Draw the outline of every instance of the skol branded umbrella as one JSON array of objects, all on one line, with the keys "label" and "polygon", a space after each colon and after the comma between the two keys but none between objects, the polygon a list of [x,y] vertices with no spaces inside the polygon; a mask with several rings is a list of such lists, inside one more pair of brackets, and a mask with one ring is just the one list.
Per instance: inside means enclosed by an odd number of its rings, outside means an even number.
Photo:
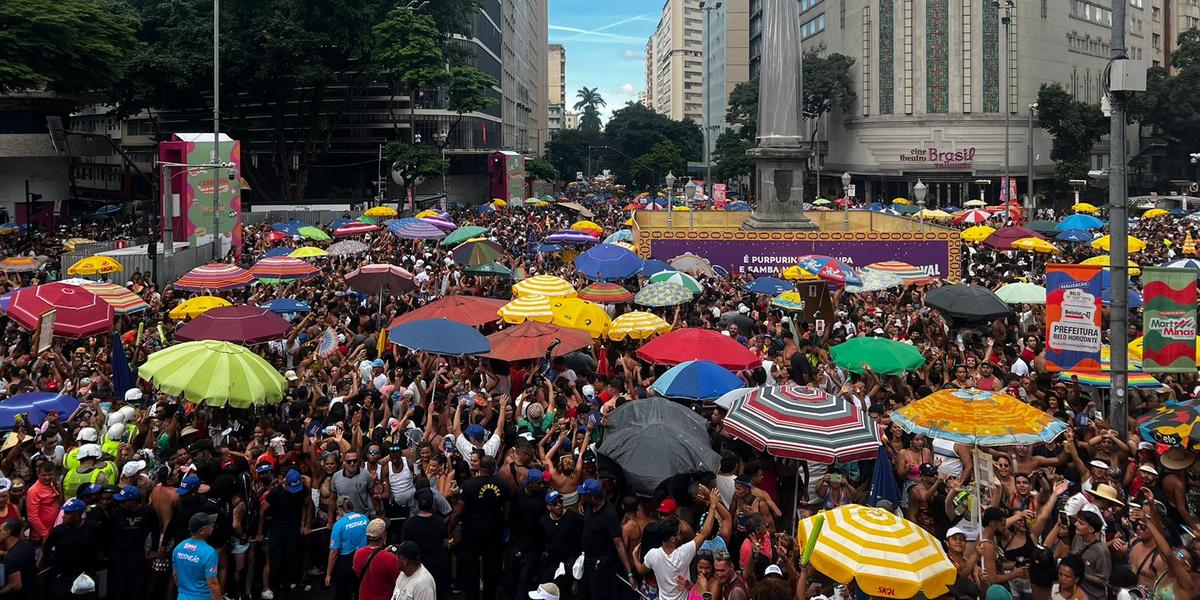
[{"label": "skol branded umbrella", "polygon": [[1054,440],[1066,430],[1066,424],[1010,395],[975,389],[944,389],[915,401],[892,413],[892,421],[910,433],[919,433],[931,438],[948,440],[969,445],[990,446],[1045,443]]},{"label": "skol branded umbrella", "polygon": [[234,265],[222,263],[211,263],[195,267],[174,283],[175,288],[191,291],[226,291],[248,286],[255,280],[254,276],[248,271]]},{"label": "skol branded umbrella", "polygon": [[551,323],[560,326],[585,332],[594,338],[602,337],[611,324],[611,320],[604,308],[592,302],[585,300],[577,298],[557,298],[550,301],[553,315]]},{"label": "skol branded umbrella", "polygon": [[816,388],[791,385],[761,387],[734,399],[724,421],[725,430],[735,437],[775,456],[826,463],[873,459],[880,444],[878,429],[870,417],[855,404]]},{"label": "skol branded umbrella", "polygon": [[554,315],[549,299],[543,296],[535,295],[520,296],[501,307],[496,313],[507,323],[518,324],[531,320],[547,323],[553,320]]},{"label": "skol branded umbrella", "polygon": [[96,295],[81,287],[58,282],[17,289],[11,297],[7,313],[9,317],[28,330],[35,330],[42,315],[53,309],[57,312],[53,330],[55,336],[78,338],[102,334],[111,330],[115,316],[113,307]]},{"label": "skol branded umbrella", "polygon": [[242,408],[278,402],[282,399],[286,381],[274,366],[247,348],[228,342],[208,340],[178,344],[153,353],[138,370],[139,377],[152,382],[157,388],[172,396],[181,396],[194,403]]},{"label": "skol branded umbrella", "polygon": [[198,316],[176,331],[174,335],[175,339],[183,341],[214,340],[246,344],[253,344],[282,339],[286,337],[292,325],[269,309],[248,305],[214,308]]}]

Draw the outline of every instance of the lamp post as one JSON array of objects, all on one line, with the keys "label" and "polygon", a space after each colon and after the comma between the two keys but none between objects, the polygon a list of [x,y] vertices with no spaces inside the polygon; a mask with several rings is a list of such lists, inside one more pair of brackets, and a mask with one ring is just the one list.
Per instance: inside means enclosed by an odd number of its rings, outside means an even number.
[{"label": "lamp post", "polygon": [[928,191],[927,186],[919,179],[913,190],[914,197],[920,210],[919,214],[921,215],[920,222],[920,227],[921,233],[924,233],[924,214],[925,203]]},{"label": "lamp post", "polygon": [[[220,163],[219,121],[220,103],[219,97],[220,91],[219,62],[220,53],[219,44],[219,32],[220,28],[219,13],[220,0],[213,0],[213,111],[212,115],[213,133],[213,152],[210,163]],[[221,257],[220,248],[219,225],[219,195],[220,185],[219,180],[220,172],[219,168],[214,171],[213,182],[212,210],[213,225],[212,229],[213,261],[219,261]]]},{"label": "lamp post", "polygon": [[704,106],[703,119],[705,147],[704,151],[705,173],[705,183],[711,188],[711,167],[712,133],[715,128],[710,121],[710,87],[711,75],[709,67],[712,63],[711,52],[709,45],[711,31],[709,18],[711,12],[722,7],[722,1],[712,2],[701,1],[700,8],[704,10],[704,44],[703,49],[705,65],[704,72],[704,81],[702,90]]},{"label": "lamp post", "polygon": [[673,187],[676,181],[676,178],[673,174],[673,172],[669,172],[665,178],[665,182],[667,186],[667,192],[668,204],[667,208],[668,216],[668,227],[670,230],[673,226],[673,200],[672,195]]},{"label": "lamp post", "polygon": [[991,181],[987,179],[978,179],[974,181],[979,187],[979,194],[980,192],[979,200],[986,204],[986,200],[985,195],[987,186],[990,186]]},{"label": "lamp post", "polygon": [[694,228],[694,211],[692,207],[697,187],[693,181],[690,178],[684,188],[684,192],[685,206],[687,206],[689,210],[689,228]]},{"label": "lamp post", "polygon": [[1073,179],[1067,182],[1073,187],[1073,192],[1074,204],[1079,204],[1081,200],[1081,189],[1088,184],[1087,180]]},{"label": "lamp post", "polygon": [[844,213],[844,217],[843,221],[844,231],[848,231],[849,227],[849,211],[850,207],[849,192],[849,188],[851,181],[851,176],[848,172],[844,172],[841,177],[841,181],[843,188],[843,199],[845,200],[845,204],[843,207]]},{"label": "lamp post", "polygon": [[1036,208],[1036,204],[1034,196],[1034,159],[1033,140],[1034,130],[1033,126],[1034,114],[1039,105],[1035,102],[1028,105],[1028,132],[1027,155],[1027,173],[1028,187],[1027,198],[1028,196],[1027,209],[1029,212],[1029,220],[1033,220],[1033,213]]},{"label": "lamp post", "polygon": [[1016,7],[1014,0],[998,0],[993,5],[1002,12],[1001,21],[1003,25],[1005,41],[1004,49],[1004,100],[1003,104],[1004,126],[1004,176],[1002,181],[1003,191],[1001,197],[1007,198],[1010,183],[1009,163],[1010,159],[1009,144],[1009,131],[1011,75],[1011,40],[1009,34],[1009,27],[1011,20],[1011,10]]}]

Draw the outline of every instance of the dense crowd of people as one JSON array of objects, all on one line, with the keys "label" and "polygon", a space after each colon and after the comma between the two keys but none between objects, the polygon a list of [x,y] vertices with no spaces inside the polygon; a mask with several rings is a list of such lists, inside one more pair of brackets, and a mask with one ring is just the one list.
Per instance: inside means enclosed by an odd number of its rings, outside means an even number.
[{"label": "dense crowd of people", "polygon": [[[31,333],[4,319],[0,397],[47,390],[80,398],[75,414],[50,414],[40,424],[21,419],[0,448],[0,599],[92,597],[285,600],[329,590],[337,600],[565,599],[764,600],[871,597],[800,562],[796,518],[869,499],[874,461],[827,465],[777,459],[726,434],[720,407],[699,403],[720,468],[648,497],[622,487],[598,452],[612,409],[656,395],[650,387],[664,369],[636,358],[637,341],[605,341],[559,358],[515,362],[431,355],[377,342],[392,319],[449,293],[510,299],[511,279],[470,275],[437,243],[402,239],[384,231],[359,237],[369,248],[361,254],[315,259],[321,271],[314,279],[217,293],[237,306],[286,297],[308,303],[286,338],[254,346],[288,381],[282,402],[246,410],[196,404],[164,394],[147,381],[115,398],[112,368],[114,337],[56,338],[50,351],[35,353]],[[886,457],[904,496],[894,510],[941,540],[959,575],[945,597],[1091,600],[1200,598],[1200,467],[1191,449],[1162,447],[1141,438],[1135,420],[1157,407],[1194,398],[1200,386],[1196,373],[1166,376],[1160,389],[1129,389],[1131,420],[1125,437],[1096,412],[1106,406],[1100,391],[1046,372],[1044,307],[1023,304],[1005,319],[963,325],[922,304],[932,284],[858,295],[835,289],[836,320],[821,334],[743,289],[747,276],[702,278],[704,290],[691,302],[660,312],[672,326],[719,330],[762,357],[761,367],[737,373],[747,386],[796,384],[816,387],[861,405],[881,428]],[[888,416],[906,404],[946,387],[1004,391],[1070,425],[1065,435],[1048,444],[988,448],[994,463],[977,527],[971,523],[968,496],[977,474],[970,447],[906,432]],[[585,287],[562,252],[538,252],[537,242],[580,218],[571,209],[451,210],[452,221],[483,226],[510,253],[499,261],[521,275],[553,274]],[[150,309],[118,318],[115,331],[163,332],[126,339],[124,350],[135,370],[182,325],[167,313],[192,294],[138,272],[109,275],[146,301]],[[6,256],[43,256],[40,270],[5,275],[7,290],[63,278],[62,241],[75,236],[109,240],[119,235],[112,220],[0,238]],[[901,376],[850,373],[832,362],[827,349],[855,336],[880,336],[913,344],[927,357],[924,367]],[[1011,281],[1044,282],[1045,256],[963,243],[963,282],[994,288]],[[381,262],[397,264],[414,274],[415,293],[366,296],[349,289],[343,276],[360,265]],[[1194,223],[1174,218],[1140,221],[1132,232],[1151,242],[1137,261],[1155,265],[1178,257]],[[625,191],[598,185],[579,196],[608,234],[625,226]],[[227,259],[248,267],[273,247],[307,245],[301,238],[272,243],[270,224],[246,228],[243,247]],[[1098,252],[1084,244],[1067,245],[1056,261],[1076,262]],[[336,331],[337,350],[326,357],[317,351],[323,331]],[[721,318],[732,311],[753,321],[750,329]]]}]

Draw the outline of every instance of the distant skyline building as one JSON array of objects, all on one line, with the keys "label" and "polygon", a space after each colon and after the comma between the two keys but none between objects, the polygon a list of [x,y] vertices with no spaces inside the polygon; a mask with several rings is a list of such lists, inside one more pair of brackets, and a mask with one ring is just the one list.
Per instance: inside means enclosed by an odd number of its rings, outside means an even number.
[{"label": "distant skyline building", "polygon": [[703,53],[704,43],[703,16],[699,0],[665,0],[659,22],[646,47],[647,68],[646,73],[648,102],[655,111],[677,120],[691,119],[698,124],[703,121]]},{"label": "distant skyline building", "polygon": [[749,80],[749,0],[706,0],[701,3],[705,33],[703,85],[704,109],[701,125],[706,128],[706,161],[714,146],[716,138],[726,129],[725,118],[729,95],[737,84]]},{"label": "distant skyline building", "polygon": [[566,95],[566,52],[563,44],[553,43],[548,45],[547,57],[548,65],[548,127],[552,133],[564,128],[564,118],[566,111],[565,101]]}]

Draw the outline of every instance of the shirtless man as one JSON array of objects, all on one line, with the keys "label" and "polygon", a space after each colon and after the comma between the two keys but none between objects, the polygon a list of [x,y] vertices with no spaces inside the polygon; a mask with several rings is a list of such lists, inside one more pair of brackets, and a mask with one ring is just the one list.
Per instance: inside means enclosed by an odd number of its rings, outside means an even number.
[{"label": "shirtless man", "polygon": [[553,447],[548,451],[544,451],[542,455],[542,461],[551,477],[550,486],[555,490],[559,491],[562,496],[564,507],[569,510],[577,510],[578,496],[577,488],[584,481],[584,459],[591,437],[591,426],[590,422],[577,456],[573,457],[569,454],[557,457],[559,451],[573,433],[569,427],[563,426],[567,421],[560,421],[547,434],[543,440],[543,444],[553,436],[557,434],[558,438]]}]

